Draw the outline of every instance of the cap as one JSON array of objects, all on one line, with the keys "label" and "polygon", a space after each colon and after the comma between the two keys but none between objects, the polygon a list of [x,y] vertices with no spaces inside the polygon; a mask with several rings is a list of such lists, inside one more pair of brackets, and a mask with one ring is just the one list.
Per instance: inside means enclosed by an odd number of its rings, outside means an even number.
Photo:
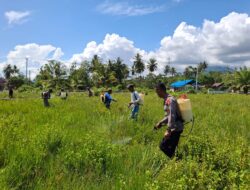
[{"label": "cap", "polygon": [[132,84],[128,84],[127,87],[128,88],[134,87],[134,85]]}]

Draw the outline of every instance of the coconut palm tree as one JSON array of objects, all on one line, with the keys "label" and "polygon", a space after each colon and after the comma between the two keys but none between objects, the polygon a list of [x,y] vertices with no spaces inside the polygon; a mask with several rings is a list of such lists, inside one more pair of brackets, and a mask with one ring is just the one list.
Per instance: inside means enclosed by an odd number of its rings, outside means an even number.
[{"label": "coconut palm tree", "polygon": [[189,68],[191,67],[186,67],[183,73],[183,74],[185,77],[186,78],[190,78],[193,74],[191,69]]},{"label": "coconut palm tree", "polygon": [[11,75],[13,72],[12,68],[10,64],[9,64],[5,66],[3,70],[5,79],[8,79],[6,80],[10,79]]},{"label": "coconut palm tree", "polygon": [[244,85],[249,85],[250,83],[250,69],[246,67],[242,67],[244,68],[240,68],[240,70],[235,72],[236,81],[239,83],[237,84]]},{"label": "coconut palm tree", "polygon": [[250,83],[250,69],[246,67],[242,67],[244,68],[240,68],[240,70],[235,72],[235,77],[237,84],[241,86],[243,89],[245,94],[246,92],[247,94]]},{"label": "coconut palm tree", "polygon": [[113,64],[114,69],[113,70],[115,78],[117,79],[120,84],[124,81],[123,80],[127,78],[129,73],[128,67],[127,66],[119,56]]},{"label": "coconut palm tree", "polygon": [[153,73],[157,68],[157,62],[155,58],[150,58],[148,63],[147,67],[150,73]]},{"label": "coconut palm tree", "polygon": [[164,73],[166,76],[170,73],[170,69],[171,69],[169,65],[166,65],[164,69]]},{"label": "coconut palm tree", "polygon": [[171,75],[174,76],[178,73],[177,72],[175,68],[173,66],[170,70]]},{"label": "coconut palm tree", "polygon": [[134,65],[135,73],[136,73],[140,74],[144,72],[145,68],[145,65],[142,59],[142,56],[138,53],[137,53],[134,59]]},{"label": "coconut palm tree", "polygon": [[208,66],[208,63],[205,61],[204,61],[198,64],[198,72],[200,73],[205,71]]}]

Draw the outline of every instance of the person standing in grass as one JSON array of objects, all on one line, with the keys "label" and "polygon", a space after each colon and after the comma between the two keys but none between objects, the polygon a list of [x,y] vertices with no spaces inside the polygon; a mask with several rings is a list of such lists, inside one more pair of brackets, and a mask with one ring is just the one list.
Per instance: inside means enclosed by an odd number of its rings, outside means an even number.
[{"label": "person standing in grass", "polygon": [[87,87],[88,92],[88,96],[91,97],[93,96],[93,91],[89,88],[91,87]]},{"label": "person standing in grass", "polygon": [[110,109],[111,100],[112,101],[116,102],[116,100],[112,98],[111,93],[112,95],[112,90],[110,87],[108,90],[104,95],[104,103],[107,109]]},{"label": "person standing in grass", "polygon": [[13,92],[13,87],[11,86],[9,86],[9,98],[12,99],[13,98],[14,90]]},{"label": "person standing in grass", "polygon": [[155,125],[154,129],[156,130],[161,128],[162,126],[167,125],[168,125],[168,127],[162,140],[160,144],[160,148],[168,157],[172,158],[174,154],[180,138],[180,136],[182,132],[184,127],[183,122],[177,101],[173,96],[169,95],[166,91],[166,87],[163,83],[159,83],[156,87],[156,91],[157,95],[161,98],[164,99],[164,105],[165,117]]},{"label": "person standing in grass", "polygon": [[131,108],[131,118],[137,120],[138,113],[139,111],[140,103],[141,99],[137,91],[135,91],[134,86],[133,84],[129,84],[127,87],[127,88],[131,93],[131,100],[129,104],[129,108]]},{"label": "person standing in grass", "polygon": [[60,96],[62,100],[66,100],[68,96],[68,93],[66,92],[65,91],[62,87],[60,94],[59,92],[59,96]]},{"label": "person standing in grass", "polygon": [[48,100],[51,98],[52,89],[50,89],[50,90],[42,92],[42,97],[44,104],[45,107],[49,107],[50,105]]}]

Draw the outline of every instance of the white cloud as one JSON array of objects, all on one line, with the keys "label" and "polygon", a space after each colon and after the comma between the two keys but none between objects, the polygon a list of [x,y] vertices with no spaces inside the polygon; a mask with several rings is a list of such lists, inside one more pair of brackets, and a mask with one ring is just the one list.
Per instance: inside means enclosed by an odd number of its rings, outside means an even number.
[{"label": "white cloud", "polygon": [[51,45],[40,45],[33,43],[32,44],[18,45],[13,49],[15,50],[10,51],[7,56],[7,60],[4,62],[0,63],[0,68],[2,67],[3,68],[6,64],[17,65],[17,66],[24,75],[25,73],[25,58],[28,57],[28,69],[31,70],[31,78],[34,78],[35,76],[38,72],[40,67],[46,63],[48,59],[60,59],[63,54],[61,48],[57,48]]},{"label": "white cloud", "polygon": [[98,44],[94,41],[88,43],[86,47],[81,54],[74,54],[70,61],[73,62],[73,61],[80,62],[84,60],[89,60],[96,54],[101,57],[105,62],[109,59],[115,59],[118,57],[122,58],[126,64],[131,65],[132,60],[131,60],[135,55],[138,51],[139,52],[143,55],[145,55],[145,51],[141,50],[140,49],[135,47],[133,41],[131,41],[124,37],[121,37],[117,34],[107,34],[101,44]]},{"label": "white cloud", "polygon": [[[109,59],[115,59],[120,56],[128,66],[132,65],[135,54],[139,52],[143,56],[144,60],[148,60],[151,57],[155,57],[159,64],[158,72],[163,72],[164,67],[168,62],[170,57],[171,65],[181,72],[187,65],[195,65],[204,60],[208,62],[210,66],[227,66],[236,67],[245,65],[250,67],[250,17],[246,14],[241,14],[233,12],[223,18],[218,22],[216,22],[205,20],[202,27],[198,27],[190,25],[184,22],[180,23],[171,36],[167,36],[162,39],[160,43],[160,47],[155,51],[147,52],[135,46],[133,41],[130,40],[117,34],[107,34],[102,42],[98,44],[97,42],[92,41],[87,44],[82,53],[74,54],[70,60],[66,61],[67,65],[73,61],[80,62],[85,60],[89,60],[96,54],[106,61]],[[59,59],[63,54],[62,49],[49,45],[27,44],[25,45],[20,45],[15,47],[13,51],[10,51],[5,62],[0,65],[0,69],[5,63],[16,64],[24,73],[25,63],[25,57],[29,55],[30,67],[34,70],[34,74],[45,63],[46,59]]]},{"label": "white cloud", "polygon": [[165,37],[161,42],[161,46],[158,51],[154,53],[158,58],[161,63],[164,64],[164,59],[166,63],[167,57],[171,57],[173,64],[178,67],[182,67],[185,65],[200,63],[198,62],[205,60],[211,65],[214,66],[235,66],[246,65],[248,60],[250,60],[250,17],[246,14],[239,14],[233,12],[223,18],[217,23],[211,21],[205,20],[203,24],[202,28],[192,26],[185,23],[181,23],[177,28],[172,36]]},{"label": "white cloud", "polygon": [[64,54],[61,48],[57,48],[54,52],[52,59],[57,60],[59,60]]},{"label": "white cloud", "polygon": [[131,16],[140,16],[154,13],[163,11],[164,10],[164,6],[149,6],[135,5],[131,5],[126,2],[110,3],[112,2],[106,1],[98,6],[97,9],[99,11],[104,14],[118,15]]},{"label": "white cloud", "polygon": [[5,16],[8,21],[8,24],[20,24],[26,21],[28,16],[30,16],[31,13],[28,11],[23,12],[15,11],[7,11],[9,12],[5,12]]},{"label": "white cloud", "polygon": [[180,71],[189,65],[195,65],[204,60],[208,62],[210,66],[232,66],[232,67],[245,65],[250,66],[250,21],[250,17],[246,14],[241,14],[233,12],[226,16],[216,23],[212,21],[205,20],[202,27],[196,27],[183,22],[177,27],[172,36],[167,36],[162,39],[159,47],[156,51],[146,52],[134,46],[134,42],[116,34],[107,34],[103,42],[98,45],[95,41],[89,42],[83,52],[84,53],[74,55],[71,60],[78,61],[89,60],[95,53],[105,60],[110,59],[114,59],[119,56],[129,65],[132,66],[132,60],[136,53],[139,52],[143,55],[145,61],[151,57],[155,57],[159,64],[159,72],[162,72],[164,67],[168,62],[170,57],[171,65],[175,67]]}]

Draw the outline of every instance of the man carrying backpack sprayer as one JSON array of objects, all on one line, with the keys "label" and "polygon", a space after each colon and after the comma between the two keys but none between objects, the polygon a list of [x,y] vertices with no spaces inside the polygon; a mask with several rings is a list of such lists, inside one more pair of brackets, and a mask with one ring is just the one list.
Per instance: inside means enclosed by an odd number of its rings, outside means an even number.
[{"label": "man carrying backpack sprayer", "polygon": [[172,158],[174,154],[179,141],[179,139],[184,127],[183,122],[183,120],[181,116],[181,113],[178,106],[177,100],[166,92],[166,87],[163,83],[159,83],[156,87],[156,92],[159,97],[163,99],[164,99],[164,105],[165,117],[155,125],[154,129],[156,130],[161,128],[162,126],[167,124],[168,125],[168,129],[165,133],[164,137],[160,144],[160,148],[168,157]]},{"label": "man carrying backpack sprayer", "polygon": [[134,86],[133,84],[129,84],[127,87],[128,89],[131,93],[131,102],[130,102],[128,107],[131,108],[132,108],[131,117],[131,119],[133,119],[137,120],[137,118],[139,110],[141,98],[138,93],[139,92],[135,91]]},{"label": "man carrying backpack sprayer", "polygon": [[103,101],[105,102],[103,102],[108,110],[109,109],[110,109],[111,100],[112,101],[116,102],[116,100],[112,98],[111,93],[112,95],[112,90],[110,87],[108,90],[104,95],[104,100]]},{"label": "man carrying backpack sprayer", "polygon": [[42,92],[41,96],[42,94],[42,97],[44,104],[45,107],[49,107],[50,105],[48,100],[51,98],[52,89],[48,90],[50,91],[46,91]]}]

